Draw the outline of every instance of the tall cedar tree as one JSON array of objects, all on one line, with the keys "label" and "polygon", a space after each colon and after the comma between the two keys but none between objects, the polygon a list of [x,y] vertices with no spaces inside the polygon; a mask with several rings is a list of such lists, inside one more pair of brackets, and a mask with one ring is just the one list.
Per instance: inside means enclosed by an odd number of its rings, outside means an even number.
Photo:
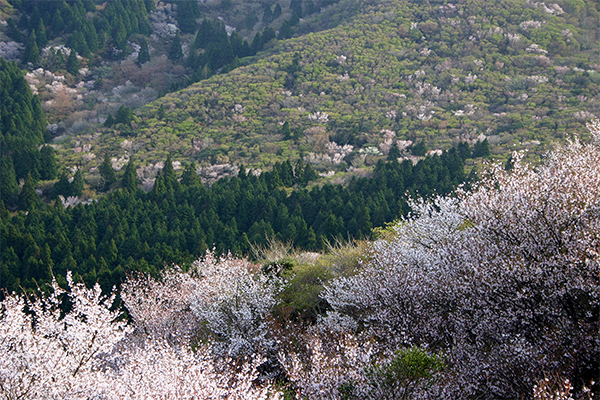
[{"label": "tall cedar tree", "polygon": [[[194,162],[191,162],[186,164],[181,180],[181,184],[185,186],[195,186],[200,184],[200,180],[198,176]],[[241,168],[240,171],[241,174]]]},{"label": "tall cedar tree", "polygon": [[41,167],[40,174],[42,180],[51,180],[56,178],[58,170],[55,151],[51,146],[46,145],[41,148],[40,153],[40,161]]},{"label": "tall cedar tree", "polygon": [[38,24],[35,30],[36,34],[36,41],[39,49],[43,49],[46,45],[48,42],[48,40],[44,23],[43,19],[40,19]]},{"label": "tall cedar tree", "polygon": [[145,63],[151,60],[147,42],[145,38],[141,38],[140,43],[140,48],[137,59],[136,60],[136,64],[141,67],[144,63]]},{"label": "tall cedar tree", "polygon": [[124,174],[122,178],[122,184],[123,188],[127,190],[134,191],[137,189],[137,185],[139,184],[139,180],[136,173],[136,169],[133,160],[130,160],[126,166]]},{"label": "tall cedar tree", "polygon": [[181,40],[181,34],[179,30],[178,29],[175,38],[174,38],[169,51],[168,58],[173,61],[177,61],[182,59],[183,57],[182,45]]},{"label": "tall cedar tree", "polygon": [[38,47],[36,34],[34,29],[31,33],[27,41],[23,55],[22,61],[26,64],[28,63],[37,64],[40,60],[40,52]]},{"label": "tall cedar tree", "polygon": [[18,192],[18,184],[16,175],[13,163],[12,157],[8,157],[2,156],[0,160],[0,200],[4,202],[4,204],[9,205],[13,203],[16,195]]},{"label": "tall cedar tree", "polygon": [[71,191],[73,196],[81,196],[83,192],[84,185],[83,178],[81,171],[81,169],[78,169],[75,174],[71,183]]},{"label": "tall cedar tree", "polygon": [[177,3],[177,7],[176,18],[179,28],[183,34],[191,34],[195,32],[197,28],[196,18],[200,17],[200,12],[199,5],[197,0],[182,0]]},{"label": "tall cedar tree", "polygon": [[35,190],[35,183],[30,173],[26,178],[23,186],[19,195],[18,203],[21,210],[25,210],[30,211],[38,207],[40,203],[39,197]]},{"label": "tall cedar tree", "polygon": [[78,75],[80,66],[76,51],[72,49],[70,53],[67,61],[66,68],[67,72],[74,76]]},{"label": "tall cedar tree", "polygon": [[114,170],[112,167],[112,163],[109,154],[105,153],[104,157],[103,162],[99,168],[100,173],[102,178],[103,186],[103,191],[108,191],[112,185],[116,182],[116,175]]}]

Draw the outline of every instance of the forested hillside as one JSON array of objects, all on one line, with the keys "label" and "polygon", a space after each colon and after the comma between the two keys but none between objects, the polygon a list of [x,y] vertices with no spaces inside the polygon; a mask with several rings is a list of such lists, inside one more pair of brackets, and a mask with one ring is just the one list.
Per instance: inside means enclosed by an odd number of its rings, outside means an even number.
[{"label": "forested hillside", "polygon": [[[92,169],[99,157],[88,161],[90,155],[108,150],[115,159],[135,156],[140,164],[154,164],[171,152],[175,160],[195,159],[201,165],[242,162],[255,167],[268,167],[277,161],[301,158],[323,171],[374,166],[378,157],[385,157],[393,142],[410,154],[411,145],[422,143],[428,149],[445,149],[463,140],[473,143],[487,139],[492,153],[506,159],[509,150],[528,148],[532,161],[541,155],[552,141],[564,139],[564,135],[582,128],[585,121],[598,112],[599,70],[597,31],[599,23],[597,2],[540,3],[517,1],[459,2],[455,4],[393,1],[373,3],[343,1],[322,9],[319,14],[309,15],[293,29],[292,39],[274,38],[254,57],[240,59],[241,67],[210,78],[139,109],[131,121],[102,130],[102,134],[64,143],[64,158]],[[69,148],[88,144],[90,152],[74,153]],[[202,32],[206,20],[202,20],[197,36],[189,35],[190,46]],[[211,57],[203,50],[198,48],[198,56]]]},{"label": "forested hillside", "polygon": [[31,201],[23,197],[17,198],[19,191],[18,180],[27,180],[30,195],[33,190],[33,186],[39,179],[48,180],[55,179],[57,174],[57,163],[54,149],[49,146],[42,146],[48,138],[48,133],[46,127],[46,119],[37,96],[33,96],[21,71],[16,65],[0,57],[0,202],[11,205],[18,202],[21,206]]},{"label": "forested hillside", "polygon": [[[484,142],[494,156],[507,159],[510,150],[529,149],[527,158],[535,162],[547,149],[548,144],[576,131],[598,111],[599,72],[598,39],[599,14],[597,1],[559,1],[550,3],[527,1],[406,2],[306,1],[251,3],[232,1],[209,3],[182,1],[161,3],[147,2],[59,2],[12,1],[5,9],[12,20],[3,25],[2,54],[22,62],[28,37],[45,27],[48,44],[40,50],[40,62],[29,65],[28,82],[41,99],[49,121],[49,133],[60,156],[63,171],[71,178],[76,166],[82,171],[86,187],[96,192],[101,184],[97,168],[107,152],[117,170],[134,158],[143,177],[151,182],[155,175],[146,173],[171,154],[175,162],[195,161],[199,167],[240,164],[269,169],[276,162],[303,160],[312,163],[318,172],[334,171],[340,176],[353,169],[370,169],[396,145],[403,157],[449,148],[467,140],[471,145]],[[64,20],[63,13],[75,16],[72,22],[54,29],[48,19]],[[90,51],[77,50],[78,57],[70,56],[69,47],[79,48],[84,41]],[[172,90],[182,89],[147,104]]]}]

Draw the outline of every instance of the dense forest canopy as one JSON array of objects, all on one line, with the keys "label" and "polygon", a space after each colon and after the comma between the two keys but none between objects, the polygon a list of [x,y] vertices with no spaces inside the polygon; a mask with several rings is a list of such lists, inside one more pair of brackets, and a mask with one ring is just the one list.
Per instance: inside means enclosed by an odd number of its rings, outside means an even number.
[{"label": "dense forest canopy", "polygon": [[[297,248],[312,251],[323,250],[330,241],[369,238],[372,228],[381,226],[407,213],[406,195],[431,196],[435,194],[448,194],[466,179],[463,160],[456,149],[439,155],[428,157],[413,166],[411,161],[378,163],[373,178],[355,179],[346,186],[328,184],[306,188],[307,184],[319,177],[309,164],[284,162],[258,176],[242,169],[236,177],[222,179],[208,187],[201,183],[192,165],[187,166],[179,182],[169,158],[149,194],[138,189],[136,175],[123,175],[120,183],[123,187],[88,205],[81,204],[64,209],[59,198],[52,207],[40,204],[12,217],[3,209],[0,221],[0,234],[3,238],[0,250],[0,286],[11,291],[20,287],[33,289],[51,279],[52,273],[59,277],[69,271],[91,285],[98,281],[107,290],[120,283],[125,276],[135,271],[156,275],[164,266],[174,263],[184,266],[214,247],[217,252],[250,255],[252,245],[262,245],[271,240],[293,243]],[[65,180],[61,189],[72,192],[76,181]],[[126,170],[134,171],[131,163]]]},{"label": "dense forest canopy", "polygon": [[11,205],[15,203],[19,192],[18,181],[29,178],[29,181],[42,179],[47,180],[56,178],[57,166],[54,149],[48,146],[39,147],[47,140],[46,120],[38,97],[33,95],[21,70],[14,64],[0,57],[0,107],[1,111],[0,122],[0,199],[4,204]]}]

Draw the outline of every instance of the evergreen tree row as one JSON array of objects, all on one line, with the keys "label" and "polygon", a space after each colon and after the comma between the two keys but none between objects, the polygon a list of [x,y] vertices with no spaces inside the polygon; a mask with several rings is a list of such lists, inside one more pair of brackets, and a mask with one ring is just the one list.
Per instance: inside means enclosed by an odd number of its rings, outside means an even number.
[{"label": "evergreen tree row", "polygon": [[[210,187],[201,184],[193,164],[189,164],[178,179],[169,158],[157,178],[153,190],[147,193],[139,189],[134,165],[131,161],[120,178],[121,189],[114,190],[97,202],[65,208],[58,200],[52,207],[30,198],[33,207],[12,217],[1,207],[0,287],[13,291],[20,287],[31,288],[50,279],[51,273],[60,278],[69,270],[89,284],[99,281],[105,289],[118,285],[127,273],[138,271],[155,274],[171,263],[187,265],[213,247],[219,252],[249,254],[252,244],[265,244],[268,237],[291,242],[298,248],[315,251],[323,248],[327,240],[349,238],[368,238],[372,229],[395,219],[408,211],[406,201],[407,193],[425,196],[448,193],[465,180],[463,161],[456,150],[452,149],[441,156],[428,157],[414,165],[410,162],[381,162],[377,165],[374,178],[353,179],[347,186],[326,184],[308,189],[305,185],[317,177],[310,164],[284,162],[276,164],[272,171],[256,176],[241,168],[238,176],[219,180]],[[101,171],[108,184],[116,184],[114,171]],[[66,185],[68,181],[61,178],[57,184]],[[73,182],[68,190],[77,190]]]},{"label": "evergreen tree row", "polygon": [[16,205],[19,192],[18,182],[27,179],[35,183],[38,179],[47,180],[56,179],[57,165],[54,148],[48,146],[41,147],[47,138],[46,120],[38,97],[33,95],[22,72],[15,63],[8,62],[4,58],[0,58],[0,201],[7,205]]},{"label": "evergreen tree row", "polygon": [[[20,20],[16,23],[10,18],[7,22],[7,32],[14,40],[26,43],[22,61],[26,63],[37,63],[40,59],[40,53],[50,40],[57,37],[67,37],[66,45],[84,57],[89,57],[111,45],[120,55],[126,50],[127,40],[133,34],[149,35],[152,31],[147,14],[155,8],[154,0],[114,0],[106,2],[102,7],[97,7],[92,0],[73,0],[51,1],[25,0],[15,0],[10,1],[21,14]],[[88,17],[89,12],[93,13],[93,18]]]}]

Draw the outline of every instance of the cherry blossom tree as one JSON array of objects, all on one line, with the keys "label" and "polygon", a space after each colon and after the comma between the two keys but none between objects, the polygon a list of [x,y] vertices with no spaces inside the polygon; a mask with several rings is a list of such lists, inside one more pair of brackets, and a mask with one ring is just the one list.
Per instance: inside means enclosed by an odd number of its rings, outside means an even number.
[{"label": "cherry blossom tree", "polygon": [[258,352],[276,352],[277,345],[271,334],[267,318],[276,302],[276,295],[283,286],[283,282],[275,276],[268,276],[262,273],[259,267],[243,259],[237,259],[231,256],[217,258],[213,253],[208,253],[204,258],[194,263],[192,274],[198,277],[190,306],[195,315],[206,324],[209,335],[213,340],[213,346],[217,354],[228,356],[248,356]]},{"label": "cherry blossom tree", "polygon": [[121,290],[121,297],[130,315],[134,322],[139,334],[158,339],[163,339],[174,345],[183,345],[187,346],[200,329],[200,321],[192,311],[190,305],[198,285],[197,279],[176,269],[167,269],[158,280],[146,275],[140,275],[132,277],[123,284]]},{"label": "cherry blossom tree", "polygon": [[95,369],[99,360],[132,330],[123,322],[118,321],[119,312],[110,310],[115,295],[104,299],[99,284],[88,290],[83,284],[76,284],[68,273],[67,280],[70,291],[71,310],[63,316],[61,306],[61,298],[68,293],[53,280],[51,294],[35,298],[12,295],[5,298],[1,303],[0,344],[0,398],[17,399],[27,398],[52,399],[85,398],[95,391],[94,381],[90,382],[89,378],[97,373]]}]

